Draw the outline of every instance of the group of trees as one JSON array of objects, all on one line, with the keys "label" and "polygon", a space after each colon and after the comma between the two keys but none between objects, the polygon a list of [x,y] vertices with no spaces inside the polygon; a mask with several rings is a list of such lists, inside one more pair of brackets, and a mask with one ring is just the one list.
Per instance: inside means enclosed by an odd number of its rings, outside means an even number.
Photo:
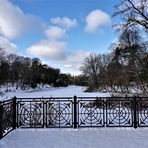
[{"label": "group of trees", "polygon": [[119,36],[118,40],[112,44],[111,49],[112,53],[104,55],[95,54],[91,54],[87,57],[85,59],[81,66],[81,70],[85,76],[89,86],[89,90],[91,91],[95,89],[105,89],[108,91],[113,91],[118,92],[119,90],[122,92],[129,92],[129,88],[132,86],[137,86],[145,94],[148,90],[148,33],[148,0],[122,0],[121,3],[116,6],[116,11],[114,15],[119,15],[121,18],[121,23],[116,26]]},{"label": "group of trees", "polygon": [[120,17],[120,22],[115,27],[119,35],[117,41],[110,46],[112,52],[109,54],[97,54],[93,53],[86,57],[83,62],[81,67],[82,75],[77,76],[73,77],[69,74],[61,74],[59,69],[52,68],[45,64],[41,63],[40,59],[36,58],[31,59],[27,57],[19,56],[11,54],[12,55],[7,55],[4,50],[5,49],[0,48],[0,84],[4,84],[10,82],[13,84],[17,84],[17,87],[21,87],[22,89],[33,88],[37,87],[37,84],[47,84],[55,86],[66,86],[70,84],[82,85],[89,86],[89,91],[94,91],[92,90],[99,89],[109,91],[113,91],[118,92],[119,90],[122,92],[129,92],[129,88],[137,86],[145,94],[148,90],[148,0],[121,0],[119,4],[116,7],[116,11],[113,15]]},{"label": "group of trees", "polygon": [[123,92],[129,92],[129,87],[134,86],[132,85],[137,86],[144,92],[146,92],[148,87],[148,57],[147,42],[142,42],[144,41],[140,39],[139,33],[135,30],[128,30],[125,34],[121,36],[119,41],[115,44],[113,44],[112,48],[113,52],[109,54],[99,55],[101,54],[91,54],[87,57],[85,59],[83,63],[82,62],[81,70],[85,76],[86,79],[88,83],[90,91],[94,90],[95,89],[104,89],[108,91],[111,90],[111,91],[115,91],[117,92],[119,90]]},{"label": "group of trees", "polygon": [[40,59],[36,58],[31,59],[27,57],[20,56],[12,54],[7,54],[4,49],[1,48],[0,51],[0,84],[7,84],[8,82],[12,84],[12,85],[16,84],[16,87],[20,87],[22,89],[27,89],[31,87],[33,88],[37,87],[37,84],[43,84],[41,85],[47,84],[55,86],[66,86],[70,84],[71,84],[71,76],[66,74],[61,74],[59,69],[52,68],[45,64],[42,64]]}]

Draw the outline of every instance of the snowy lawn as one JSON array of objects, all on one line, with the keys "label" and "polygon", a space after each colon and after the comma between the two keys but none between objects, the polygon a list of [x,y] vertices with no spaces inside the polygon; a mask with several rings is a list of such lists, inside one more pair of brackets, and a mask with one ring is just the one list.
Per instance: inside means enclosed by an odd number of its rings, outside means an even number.
[{"label": "snowy lawn", "polygon": [[92,129],[75,129],[77,130],[71,129],[18,129],[12,132],[0,141],[0,148],[148,148],[148,129],[146,128],[141,129],[125,128],[104,128],[94,129],[90,128]]},{"label": "snowy lawn", "polygon": [[9,92],[5,93],[2,95],[0,95],[0,100],[9,99],[15,96],[19,98],[28,97],[26,98],[33,97],[31,98],[40,97],[74,97],[72,96],[77,95],[79,97],[97,97],[95,96],[101,97],[110,96],[110,94],[108,93],[94,92],[96,93],[88,93],[84,92],[86,89],[86,87],[80,86],[69,86],[67,87],[56,87],[58,88],[52,87],[36,88],[36,89],[21,91],[23,90],[16,90]]}]

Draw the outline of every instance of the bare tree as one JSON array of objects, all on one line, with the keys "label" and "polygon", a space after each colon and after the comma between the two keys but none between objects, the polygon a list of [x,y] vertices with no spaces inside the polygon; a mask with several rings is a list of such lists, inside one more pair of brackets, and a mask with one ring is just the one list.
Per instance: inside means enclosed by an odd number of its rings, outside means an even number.
[{"label": "bare tree", "polygon": [[122,23],[118,26],[120,26],[119,28],[126,31],[127,29],[132,27],[133,26],[138,26],[142,28],[148,32],[148,0],[123,0],[117,5],[116,6],[116,11],[113,16],[121,16]]},{"label": "bare tree", "polygon": [[90,54],[89,56],[85,58],[83,64],[82,62],[81,70],[85,76],[89,77],[89,83],[93,90],[94,89],[99,87],[99,84],[98,77],[102,68],[102,59],[101,55],[94,54]]}]

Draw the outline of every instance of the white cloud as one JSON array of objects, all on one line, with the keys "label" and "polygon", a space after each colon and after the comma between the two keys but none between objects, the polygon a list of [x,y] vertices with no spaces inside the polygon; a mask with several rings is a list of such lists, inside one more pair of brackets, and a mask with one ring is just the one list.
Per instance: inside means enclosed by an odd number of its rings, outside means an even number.
[{"label": "white cloud", "polygon": [[7,0],[0,0],[0,34],[8,38],[14,38],[21,34],[21,33],[25,32],[41,30],[43,26],[43,25],[40,20],[36,17],[32,15],[26,14],[17,6],[11,3]]},{"label": "white cloud", "polygon": [[98,9],[96,10],[94,10],[89,13],[86,17],[86,24],[85,31],[90,33],[94,33],[100,26],[105,25],[111,23],[111,20],[110,16],[106,13]]},{"label": "white cloud", "polygon": [[45,32],[48,39],[52,40],[56,40],[61,39],[65,36],[66,30],[59,28],[61,27],[54,26],[50,26]]},{"label": "white cloud", "polygon": [[50,66],[58,67],[61,69],[62,73],[71,73],[75,75],[81,74],[80,73],[80,67],[84,58],[90,54],[90,52],[87,52],[83,50],[76,50],[76,51],[71,53],[71,52],[66,50],[66,43],[67,43],[64,39],[66,38],[64,38],[66,34],[66,30],[56,26],[49,26],[49,28],[45,31],[46,39],[44,39],[38,42],[30,47],[26,49],[27,54],[35,56],[40,58],[44,61],[47,61],[48,64],[52,63],[52,65]]},{"label": "white cloud", "polygon": [[76,51],[67,56],[65,59],[60,61],[61,64],[63,64],[62,72],[65,73],[71,73],[75,75],[81,74],[80,73],[80,67],[85,57],[86,57],[91,53],[84,50],[79,50],[77,51]]},{"label": "white cloud", "polygon": [[48,40],[42,40],[28,48],[27,49],[27,53],[31,54],[31,55],[47,59],[48,60],[58,60],[64,58],[65,54],[65,42],[59,41],[51,41],[47,39]]},{"label": "white cloud", "polygon": [[51,22],[52,24],[57,25],[61,27],[66,28],[68,29],[73,27],[77,25],[77,20],[75,19],[71,19],[67,17],[59,18],[61,17],[57,17],[55,18],[51,18]]},{"label": "white cloud", "polygon": [[65,59],[55,61],[47,60],[45,61],[44,59],[44,63],[52,66],[56,68],[60,68],[61,72],[64,73],[71,73],[73,75],[78,75],[82,72],[80,72],[80,67],[85,57],[87,57],[90,53],[90,52],[83,50],[78,50],[72,53],[67,54],[64,58]]},{"label": "white cloud", "polygon": [[64,58],[65,57],[66,43],[66,42],[61,40],[65,35],[66,30],[65,32],[65,30],[59,27],[55,26],[50,26],[45,32],[45,34],[47,38],[42,40],[41,40],[35,44],[28,48],[27,48],[26,52],[34,56],[36,56],[40,58],[40,57],[45,59],[48,60],[60,60]]},{"label": "white cloud", "polygon": [[0,37],[0,48],[4,48],[5,49],[7,53],[12,54],[10,53],[16,54],[18,49],[16,45],[10,42],[8,39],[1,36]]},{"label": "white cloud", "polygon": [[72,53],[70,52],[69,54],[68,51],[66,49],[66,42],[58,40],[54,40],[44,39],[46,40],[42,40],[28,48],[26,51],[28,53],[34,56],[36,56],[40,58],[44,61],[50,65],[52,62],[52,65],[51,66],[60,68],[62,73],[70,73],[76,75],[80,74],[80,67],[85,57],[89,55],[91,53],[83,50],[79,50]]}]

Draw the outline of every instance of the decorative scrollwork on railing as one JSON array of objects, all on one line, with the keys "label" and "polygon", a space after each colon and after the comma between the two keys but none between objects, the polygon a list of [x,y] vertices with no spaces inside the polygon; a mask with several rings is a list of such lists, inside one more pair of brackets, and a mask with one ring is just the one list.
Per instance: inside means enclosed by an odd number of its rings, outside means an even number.
[{"label": "decorative scrollwork on railing", "polygon": [[107,126],[116,127],[132,126],[132,108],[131,101],[117,100],[116,101],[112,100],[108,100],[107,103],[107,110],[106,108],[107,115],[106,113]]},{"label": "decorative scrollwork on railing", "polygon": [[81,127],[93,127],[93,126],[95,127],[104,126],[104,102],[101,100],[92,100],[84,99],[82,100],[78,100],[78,126]]},{"label": "decorative scrollwork on railing", "polygon": [[43,127],[44,125],[43,117],[43,113],[44,105],[42,101],[20,101],[22,102],[18,102],[18,127]]},{"label": "decorative scrollwork on railing", "polygon": [[55,101],[54,100],[47,102],[47,116],[46,114],[47,122],[47,127],[72,127],[72,118],[73,120],[72,111],[72,101],[70,100],[59,100]]},{"label": "decorative scrollwork on railing", "polygon": [[1,112],[0,110],[1,122],[1,134],[2,138],[4,136],[12,130],[13,130],[14,126],[15,121],[14,123],[15,118],[14,120],[15,109],[16,109],[14,105],[14,100],[7,100],[9,101],[4,101],[0,106],[1,110],[0,108]]},{"label": "decorative scrollwork on railing", "polygon": [[0,139],[17,127],[32,128],[48,128],[55,127],[59,128],[66,127],[71,127],[75,128],[80,127],[105,127],[103,126],[110,127],[135,127],[133,128],[142,127],[148,127],[148,97],[128,97],[124,98],[120,97],[86,97],[77,98],[75,95],[74,98],[17,98],[12,99],[6,101],[0,102]]},{"label": "decorative scrollwork on railing", "polygon": [[148,101],[146,100],[139,100],[138,103],[139,119],[139,123],[138,121],[139,126],[143,127],[142,126],[144,127],[148,126]]}]

